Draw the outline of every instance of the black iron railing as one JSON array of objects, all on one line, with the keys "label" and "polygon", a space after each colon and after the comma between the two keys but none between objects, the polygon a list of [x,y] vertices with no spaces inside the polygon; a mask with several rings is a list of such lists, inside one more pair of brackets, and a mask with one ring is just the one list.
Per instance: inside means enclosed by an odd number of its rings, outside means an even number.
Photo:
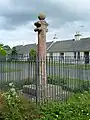
[{"label": "black iron railing", "polygon": [[20,55],[17,59],[17,56],[13,56],[13,59],[9,58],[4,59],[0,60],[0,89],[3,90],[8,90],[8,85],[11,81],[12,82],[15,84],[17,90],[22,94],[29,99],[34,100],[36,100],[37,104],[39,102],[51,100],[62,100],[66,101],[73,93],[88,91],[90,88],[90,70],[89,57],[87,58],[80,56],[80,59],[77,59],[73,57],[69,56],[67,56],[63,58],[59,56],[47,56],[46,59],[46,67],[47,79],[47,83],[45,86],[41,84],[39,84],[40,76],[41,72],[40,74],[40,63],[41,65],[44,61],[41,59],[40,61],[37,57],[35,58],[34,58],[27,56],[20,57]]}]

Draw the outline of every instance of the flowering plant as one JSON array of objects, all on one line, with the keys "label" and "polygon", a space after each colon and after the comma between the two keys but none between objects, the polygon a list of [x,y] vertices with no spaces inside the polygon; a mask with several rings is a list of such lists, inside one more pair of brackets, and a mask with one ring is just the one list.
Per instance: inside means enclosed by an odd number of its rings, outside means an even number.
[{"label": "flowering plant", "polygon": [[10,90],[7,92],[2,94],[3,98],[4,97],[6,105],[8,109],[8,113],[5,118],[7,119],[5,120],[22,120],[22,118],[20,112],[20,101],[15,89],[15,87],[13,83],[9,83]]}]

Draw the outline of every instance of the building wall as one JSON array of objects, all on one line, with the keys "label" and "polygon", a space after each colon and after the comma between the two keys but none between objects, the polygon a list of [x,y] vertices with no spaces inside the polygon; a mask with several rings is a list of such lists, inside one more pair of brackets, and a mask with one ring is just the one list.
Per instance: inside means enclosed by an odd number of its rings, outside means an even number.
[{"label": "building wall", "polygon": [[[66,56],[74,57],[74,52],[66,52],[64,53],[65,55]],[[80,52],[80,58],[84,57],[84,52]],[[78,55],[78,52],[76,52],[76,59]],[[89,54],[90,54],[90,53],[89,52]]]},{"label": "building wall", "polygon": [[[75,52],[64,52],[64,53],[64,55],[62,55],[60,54],[63,53],[63,52],[60,53],[61,52],[56,52],[58,53],[53,53],[53,55],[52,55],[55,60],[56,57],[57,62],[59,58],[59,61],[61,57],[61,60],[66,61],[64,62],[75,64],[73,63],[77,64],[75,63],[81,64],[85,64],[84,52],[79,52],[79,55],[77,51],[76,53],[76,58],[75,56]],[[47,53],[47,54],[49,57],[51,53]],[[89,58],[90,61],[90,56]],[[89,54],[90,55],[90,51]],[[59,57],[58,58],[58,56],[59,56]],[[90,65],[90,62],[89,63]]]},{"label": "building wall", "polygon": [[[58,52],[56,53],[52,53],[52,56],[61,56],[61,53],[64,53],[64,57],[69,57],[67,58],[71,57],[69,58],[74,58],[74,54],[75,56],[74,52]],[[84,57],[84,52],[80,52],[80,58]],[[78,52],[76,52],[76,59],[78,56]],[[51,53],[47,53],[47,56],[50,56]],[[90,51],[89,54],[90,56]]]},{"label": "building wall", "polygon": [[84,57],[84,52],[80,52],[80,56],[83,57]]},{"label": "building wall", "polygon": [[47,53],[47,56],[50,56],[50,53]]},{"label": "building wall", "polygon": [[[53,53],[53,56],[61,56],[62,53],[64,53],[64,58],[65,56],[70,57],[74,57],[74,52],[56,52],[58,53]],[[50,56],[50,53],[47,53],[47,56]]]},{"label": "building wall", "polygon": [[65,57],[69,57],[73,58],[74,56],[74,52],[65,52],[64,55]]},{"label": "building wall", "polygon": [[53,53],[53,56],[60,56],[60,53],[58,51],[57,53]]}]

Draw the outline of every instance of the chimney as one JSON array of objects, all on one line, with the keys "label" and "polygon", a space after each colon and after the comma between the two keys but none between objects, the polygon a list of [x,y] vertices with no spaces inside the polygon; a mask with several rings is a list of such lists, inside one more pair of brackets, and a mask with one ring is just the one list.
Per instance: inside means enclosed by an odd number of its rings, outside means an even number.
[{"label": "chimney", "polygon": [[75,40],[80,40],[81,36],[80,32],[76,32],[75,36]]}]

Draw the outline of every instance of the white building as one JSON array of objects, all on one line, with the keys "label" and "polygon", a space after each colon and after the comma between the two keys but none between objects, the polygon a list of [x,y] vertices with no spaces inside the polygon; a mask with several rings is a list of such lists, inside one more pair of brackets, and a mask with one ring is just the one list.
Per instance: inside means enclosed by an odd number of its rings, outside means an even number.
[{"label": "white building", "polygon": [[84,61],[84,57],[85,59],[86,57],[85,62],[89,63],[90,49],[90,38],[89,37],[87,38],[80,38],[81,35],[77,32],[75,36],[75,39],[61,41],[57,41],[49,48],[48,52],[48,56],[53,55],[51,56],[57,57],[58,56],[64,59],[67,58],[71,58],[73,60],[78,60],[76,59],[81,60],[83,59]]},{"label": "white building", "polygon": [[[56,58],[60,58],[64,60],[67,59],[74,61],[78,60],[79,61],[83,63],[83,62],[88,63],[89,63],[90,49],[90,37],[86,38],[81,38],[81,34],[80,36],[79,32],[76,32],[75,38],[70,40],[59,41],[53,42],[55,41],[49,42],[46,43],[47,47],[47,56],[49,57],[53,56],[51,57],[58,59]],[[36,50],[37,49],[37,45],[35,44],[26,44],[28,45],[15,46],[19,54],[23,56],[24,59],[28,59],[27,58],[27,56],[29,56],[30,49],[32,49],[32,48]],[[26,58],[25,57],[26,55]]]}]

